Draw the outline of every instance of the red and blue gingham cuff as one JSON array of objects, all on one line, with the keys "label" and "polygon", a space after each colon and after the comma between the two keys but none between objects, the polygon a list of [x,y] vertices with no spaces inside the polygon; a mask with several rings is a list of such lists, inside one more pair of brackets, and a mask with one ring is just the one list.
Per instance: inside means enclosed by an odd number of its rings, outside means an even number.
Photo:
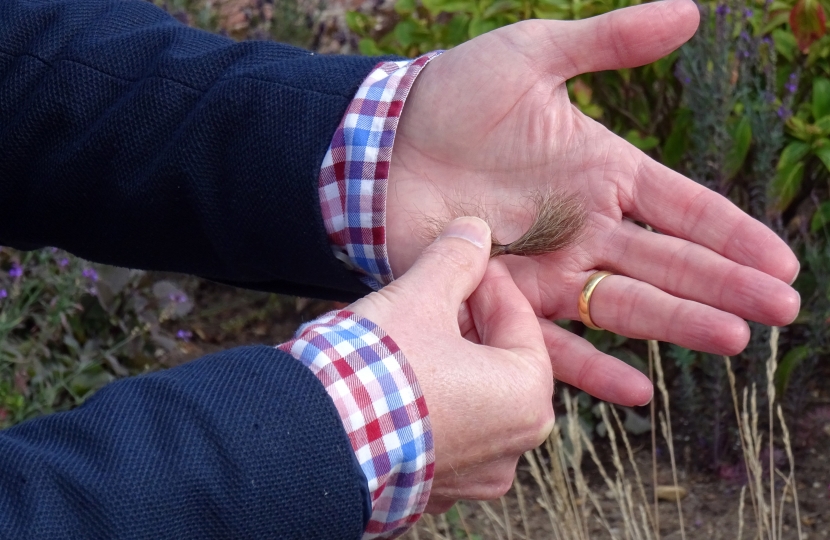
[{"label": "red and blue gingham cuff", "polygon": [[324,222],[334,254],[350,268],[360,273],[362,281],[372,288],[377,289],[393,280],[386,247],[386,202],[388,177],[395,134],[404,103],[417,76],[430,60],[442,52],[437,50],[413,60],[379,63],[360,86],[335,133],[322,165],[318,188]]},{"label": "red and blue gingham cuff", "polygon": [[358,461],[367,479],[372,501],[372,514],[362,540],[387,539],[401,535],[415,523],[423,512],[429,497],[434,470],[434,452],[431,428],[425,401],[413,371],[395,342],[377,325],[348,311],[341,310],[328,313],[300,327],[292,340],[277,347],[296,358],[309,367],[326,388],[340,415]]}]

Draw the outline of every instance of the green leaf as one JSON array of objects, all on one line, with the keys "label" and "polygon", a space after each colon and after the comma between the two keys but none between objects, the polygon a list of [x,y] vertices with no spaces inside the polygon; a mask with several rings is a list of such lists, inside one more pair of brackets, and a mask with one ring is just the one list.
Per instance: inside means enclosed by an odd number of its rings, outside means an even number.
[{"label": "green leaf", "polygon": [[810,152],[810,147],[808,144],[800,142],[792,142],[783,149],[777,167],[778,170],[790,166],[803,159]]},{"label": "green leaf", "polygon": [[683,157],[688,148],[689,140],[689,133],[691,126],[692,112],[688,109],[682,108],[677,111],[672,127],[672,130],[666,140],[663,147],[662,160],[663,164],[669,167],[673,167],[677,165]]},{"label": "green leaf", "polygon": [[378,56],[383,54],[383,53],[375,41],[369,38],[364,38],[359,41],[358,46],[361,53],[366,56]]},{"label": "green leaf", "polygon": [[732,144],[725,157],[724,171],[728,179],[733,178],[740,170],[746,158],[751,144],[752,138],[751,126],[748,117],[743,116],[735,125],[732,130]]},{"label": "green leaf", "polygon": [[496,29],[499,25],[491,19],[483,19],[474,16],[471,21],[469,26],[468,33],[470,39],[474,38],[478,36]]},{"label": "green leaf", "polygon": [[797,49],[797,42],[795,36],[789,32],[781,29],[777,29],[772,32],[772,36],[776,51],[788,61],[793,62]]},{"label": "green leaf", "polygon": [[822,119],[830,115],[830,80],[822,77],[818,77],[813,82],[812,109],[814,120]]},{"label": "green leaf", "polygon": [[762,35],[766,35],[775,29],[779,27],[788,23],[789,19],[789,10],[785,11],[781,11],[770,17],[769,21],[767,23],[763,28],[761,32]]},{"label": "green leaf", "polygon": [[672,69],[679,55],[679,51],[674,51],[668,55],[654,62],[653,65],[654,71],[658,78],[663,79],[672,73]]},{"label": "green leaf", "polygon": [[815,142],[813,149],[813,153],[818,157],[830,172],[830,140],[823,138]]},{"label": "green leaf", "polygon": [[769,187],[768,198],[771,209],[778,213],[783,212],[790,204],[800,190],[804,172],[804,163],[800,161],[796,163],[787,165],[779,169],[775,177]]},{"label": "green leaf", "polygon": [[468,14],[477,10],[477,6],[475,0],[422,0],[422,4],[431,14],[436,15],[443,12],[448,13],[467,12]]},{"label": "green leaf", "polygon": [[651,422],[649,418],[638,414],[632,409],[627,407],[622,407],[626,414],[626,417],[623,426],[626,432],[635,435],[641,435],[651,431]]},{"label": "green leaf", "polygon": [[787,389],[792,374],[801,362],[811,355],[811,351],[807,345],[802,345],[792,349],[786,353],[779,363],[774,377],[777,395],[782,397]]},{"label": "green leaf", "polygon": [[494,15],[507,12],[514,12],[521,9],[522,3],[517,0],[498,0],[485,10],[482,16],[486,19],[491,17]]},{"label": "green leaf", "polygon": [[447,26],[447,46],[454,46],[462,43],[467,40],[468,32],[469,16],[462,14],[456,14],[450,21]]},{"label": "green leaf", "polygon": [[401,15],[405,15],[411,13],[417,8],[415,0],[398,0],[395,4],[395,11]]},{"label": "green leaf", "polygon": [[365,35],[374,24],[373,19],[366,14],[354,11],[347,11],[345,17],[348,28],[359,35]]},{"label": "green leaf", "polygon": [[827,228],[830,224],[830,201],[824,201],[818,208],[814,214],[811,221],[811,232],[815,234]]},{"label": "green leaf", "polygon": [[393,32],[400,45],[406,48],[413,44],[416,31],[417,31],[417,26],[415,22],[411,20],[401,20],[395,27]]},{"label": "green leaf", "polygon": [[830,224],[830,202],[825,200],[818,208],[814,214],[811,223],[811,232],[816,233],[827,228]]},{"label": "green leaf", "polygon": [[830,116],[826,116],[817,120],[814,125],[822,134],[826,135],[830,135]]},{"label": "green leaf", "polygon": [[599,105],[595,104],[590,104],[579,108],[580,111],[587,116],[593,119],[600,119],[603,115],[604,111]]},{"label": "green leaf", "polygon": [[625,135],[625,139],[634,146],[642,151],[646,151],[654,148],[659,145],[659,138],[652,136],[643,137],[637,130],[631,130]]},{"label": "green leaf", "polygon": [[769,209],[779,213],[784,211],[789,205],[798,193],[801,187],[804,171],[803,159],[810,152],[810,146],[805,143],[796,141],[789,144],[782,152],[778,162],[776,175],[770,184],[768,190]]}]

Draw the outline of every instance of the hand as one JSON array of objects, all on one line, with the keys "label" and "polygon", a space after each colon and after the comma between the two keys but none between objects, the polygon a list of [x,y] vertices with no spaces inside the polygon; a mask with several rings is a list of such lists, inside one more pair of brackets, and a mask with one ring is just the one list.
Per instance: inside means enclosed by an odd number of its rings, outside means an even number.
[{"label": "hand", "polygon": [[[528,302],[514,283],[503,261],[497,259],[489,262],[490,232],[486,223],[477,218],[461,218],[452,222],[404,275],[386,287],[358,301],[347,309],[374,322],[390,335],[403,352],[415,372],[429,411],[435,450],[435,474],[427,512],[444,512],[458,499],[492,499],[503,495],[511,487],[519,457],[544,441],[553,427],[554,417],[552,406],[553,383],[551,367],[537,318]],[[459,309],[467,298],[476,336],[482,344],[475,344],[461,335],[458,324]]]},{"label": "hand", "polygon": [[[529,226],[526,204],[528,193],[554,187],[584,199],[589,214],[583,240],[562,251],[534,258],[506,257],[509,270],[539,316],[556,377],[605,400],[630,405],[646,403],[652,388],[638,371],[595,350],[590,344],[555,325],[547,319],[578,319],[577,298],[587,278],[599,268],[617,273],[601,282],[593,295],[590,312],[596,325],[625,336],[660,340],[718,354],[736,354],[746,346],[750,332],[744,318],[770,325],[786,325],[796,317],[801,299],[790,286],[800,267],[791,250],[773,232],[738,209],[725,198],[659,164],[576,109],[569,101],[565,81],[579,73],[644,65],[665,55],[693,36],[699,21],[698,9],[691,0],[671,0],[642,5],[575,22],[530,20],[498,29],[455,48],[434,59],[417,78],[403,112],[393,149],[387,207],[387,243],[393,273],[399,276],[412,264],[422,247],[415,239],[423,216],[441,219],[448,214],[446,200],[484,205],[500,242],[513,240]],[[652,233],[630,221],[646,222],[664,234]]]}]

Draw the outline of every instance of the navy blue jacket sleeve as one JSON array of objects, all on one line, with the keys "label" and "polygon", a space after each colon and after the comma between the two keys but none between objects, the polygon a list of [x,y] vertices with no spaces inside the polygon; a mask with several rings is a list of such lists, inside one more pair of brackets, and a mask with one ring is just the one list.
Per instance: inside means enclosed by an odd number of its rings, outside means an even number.
[{"label": "navy blue jacket sleeve", "polygon": [[301,539],[342,540],[360,538],[370,511],[368,488],[334,406],[322,385],[305,366],[286,354],[269,347],[246,347],[219,353],[170,370],[116,382],[105,387],[78,409],[33,420],[0,432],[0,539],[65,539],[222,539]]},{"label": "navy blue jacket sleeve", "polygon": [[379,59],[321,55],[273,42],[234,42],[227,38],[186,27],[146,0],[1,0],[0,5],[0,244],[26,249],[56,245],[91,260],[127,267],[183,272],[263,290],[348,300],[368,291],[332,254],[325,234],[317,192],[319,168],[334,131],[361,82]]}]

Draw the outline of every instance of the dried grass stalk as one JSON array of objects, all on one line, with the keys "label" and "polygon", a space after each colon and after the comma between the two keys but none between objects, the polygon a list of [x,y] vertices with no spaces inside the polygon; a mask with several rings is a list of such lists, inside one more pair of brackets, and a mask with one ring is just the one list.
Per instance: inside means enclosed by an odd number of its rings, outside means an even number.
[{"label": "dried grass stalk", "polygon": [[777,354],[779,334],[779,327],[771,327],[770,343],[771,353],[766,365],[768,404],[769,438],[769,468],[771,524],[773,532],[776,523],[775,502],[775,496],[774,433],[774,404],[776,396],[776,391],[774,381],[774,376],[777,369]]},{"label": "dried grass stalk", "polygon": [[744,525],[744,515],[745,499],[746,489],[747,485],[743,485],[741,489],[740,501],[739,504],[738,517],[739,521],[738,526],[737,540],[742,540]]},{"label": "dried grass stalk", "polygon": [[[679,488],[671,425],[670,407],[669,394],[665,382],[658,342],[654,340],[649,340],[649,355],[654,361],[654,365],[657,376],[657,385],[662,397],[663,407],[663,411],[661,414],[661,428],[667,443],[670,457],[673,482],[675,489]],[[681,539],[686,540],[683,512],[681,500],[679,496],[676,500],[679,520]],[[657,481],[656,476],[654,479],[654,488],[656,492]]]},{"label": "dried grass stalk", "polygon": [[468,526],[464,517],[463,507],[460,503],[456,503],[456,507],[460,523],[465,533],[468,540],[473,540],[471,531]]},{"label": "dried grass stalk", "polygon": [[797,484],[795,480],[795,467],[793,454],[791,444],[790,434],[784,419],[782,410],[779,404],[776,411],[781,425],[784,444],[790,470],[790,476],[793,496],[793,500],[798,536],[799,540],[804,538],[802,530],[802,524],[798,497]]},{"label": "dried grass stalk", "polygon": [[[641,501],[645,514],[648,518],[648,522],[652,531],[654,528],[654,523],[642,480],[640,472],[633,455],[633,451],[628,438],[623,424],[619,417],[615,407],[611,406],[610,409],[615,420],[616,425],[619,430],[625,446],[629,462],[634,472],[637,486]],[[645,534],[650,539],[647,528]]]},{"label": "dried grass stalk", "polygon": [[523,489],[517,477],[514,480],[513,485],[516,495],[523,527],[525,538],[530,539],[527,509],[524,497]]}]

